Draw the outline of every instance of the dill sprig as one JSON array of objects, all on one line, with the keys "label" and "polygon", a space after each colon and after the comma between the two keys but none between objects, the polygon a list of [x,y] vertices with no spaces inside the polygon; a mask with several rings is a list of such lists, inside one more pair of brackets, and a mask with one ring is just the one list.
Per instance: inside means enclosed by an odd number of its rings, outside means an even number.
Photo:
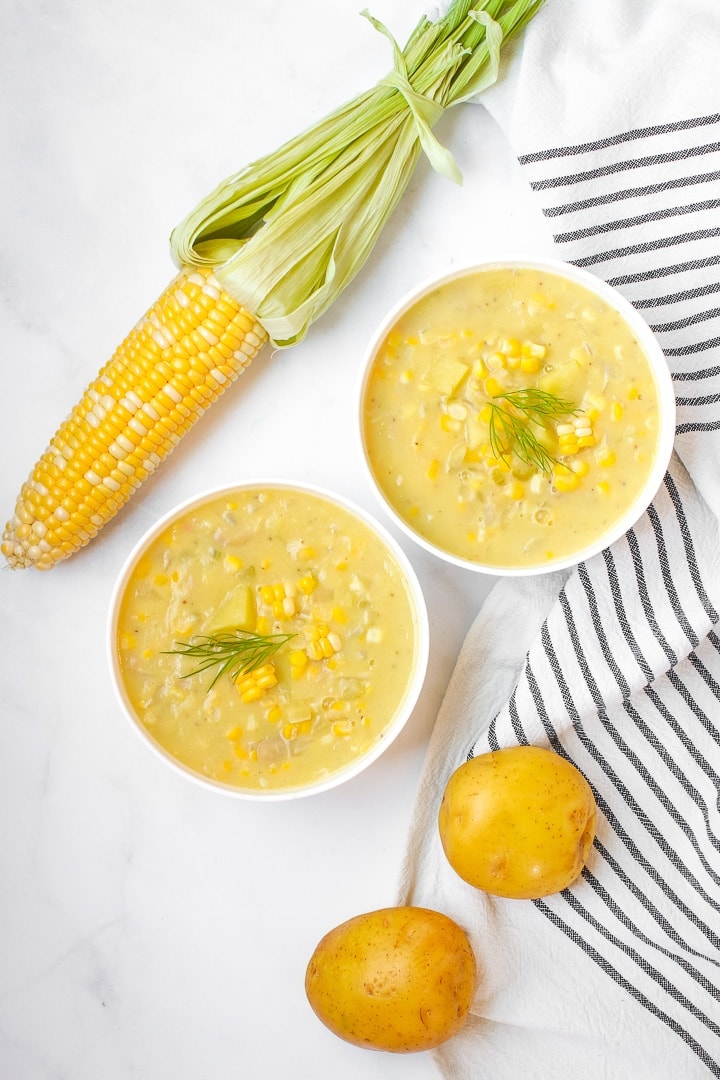
[{"label": "dill sprig", "polygon": [[185,678],[199,674],[213,667],[219,667],[208,687],[209,691],[223,674],[228,673],[233,682],[261,666],[295,635],[291,634],[275,634],[263,635],[239,629],[233,629],[206,636],[197,636],[189,642],[175,642],[176,648],[165,650],[166,654],[176,654],[199,659],[200,663],[191,671],[181,677]]},{"label": "dill sprig", "polygon": [[534,424],[547,427],[549,419],[576,414],[577,410],[572,403],[540,388],[529,387],[496,395],[490,400],[489,438],[492,450],[496,457],[506,461],[512,451],[523,462],[545,473],[551,472],[558,459],[553,456],[538,438],[530,425]]}]

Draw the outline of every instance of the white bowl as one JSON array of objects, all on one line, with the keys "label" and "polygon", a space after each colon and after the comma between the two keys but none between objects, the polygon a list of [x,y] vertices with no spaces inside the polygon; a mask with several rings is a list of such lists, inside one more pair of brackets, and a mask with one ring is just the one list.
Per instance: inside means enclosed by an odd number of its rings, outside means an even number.
[{"label": "white bowl", "polygon": [[[612,287],[588,272],[556,259],[529,257],[499,257],[463,265],[427,279],[414,288],[393,306],[372,336],[364,355],[358,398],[359,404],[358,425],[361,454],[367,476],[378,500],[395,525],[422,548],[449,563],[472,571],[495,575],[514,576],[529,576],[574,566],[600,552],[627,532],[646,510],[662,483],[673,449],[675,433],[675,401],[673,385],[665,357],[653,332],[634,307]],[[582,286],[603,300],[619,314],[632,331],[645,353],[655,385],[659,408],[657,445],[652,466],[645,482],[630,505],[612,524],[590,542],[570,554],[531,565],[505,565],[463,558],[434,544],[413,527],[392,505],[379,483],[369,454],[365,436],[365,399],[371,370],[378,351],[397,321],[420,299],[447,283],[479,271],[512,268],[538,270],[563,277]]]},{"label": "white bowl", "polygon": [[[111,678],[121,709],[146,747],[176,772],[205,788],[239,798],[261,801],[293,799],[326,791],[358,775],[387,750],[408,722],[422,690],[428,664],[429,644],[429,628],[427,611],[421,587],[409,560],[393,537],[369,514],[343,497],[318,487],[277,480],[265,481],[261,480],[209,489],[175,507],[156,522],[137,543],[126,560],[112,592],[107,629],[107,648]],[[415,637],[413,662],[402,699],[394,714],[386,719],[382,736],[364,753],[345,766],[313,783],[269,789],[242,787],[209,777],[179,761],[153,738],[132,704],[124,683],[118,652],[119,615],[124,594],[133,571],[152,542],[175,521],[193,509],[221,496],[270,489],[290,490],[318,498],[344,510],[372,531],[397,564],[404,579],[414,622]]]}]

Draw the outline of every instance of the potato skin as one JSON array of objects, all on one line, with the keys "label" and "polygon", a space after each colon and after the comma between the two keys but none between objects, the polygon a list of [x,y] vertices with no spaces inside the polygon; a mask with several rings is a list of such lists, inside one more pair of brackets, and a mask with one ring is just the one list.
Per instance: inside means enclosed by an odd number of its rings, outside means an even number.
[{"label": "potato skin", "polygon": [[562,890],[574,882],[583,869],[594,839],[597,813],[594,795],[585,777],[570,761],[543,747],[522,745],[493,751],[468,760],[453,773],[445,789],[438,817],[439,836],[448,861],[462,879],[489,894],[516,899],[536,899]]},{"label": "potato skin", "polygon": [[307,966],[305,988],[308,1001],[319,1019],[338,1037],[362,1048],[408,1054],[434,1048],[457,1033],[467,1019],[474,991],[477,973],[475,957],[465,930],[444,914],[421,907],[397,906],[358,915],[334,928],[320,940]]}]

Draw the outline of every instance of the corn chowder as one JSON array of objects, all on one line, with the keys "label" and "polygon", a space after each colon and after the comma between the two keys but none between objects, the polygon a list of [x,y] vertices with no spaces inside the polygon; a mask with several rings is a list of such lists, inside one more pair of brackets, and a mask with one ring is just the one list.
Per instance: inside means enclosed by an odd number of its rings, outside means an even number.
[{"label": "corn chowder", "polygon": [[550,564],[583,549],[619,521],[648,480],[658,443],[659,401],[649,361],[630,327],[612,306],[579,283],[544,269],[499,267],[479,270],[448,280],[420,298],[399,317],[372,359],[365,383],[362,412],[364,450],[376,483],[388,504],[415,534],[440,550],[467,562],[508,569]]},{"label": "corn chowder", "polygon": [[[172,757],[197,774],[228,785],[250,790],[292,788],[315,784],[369,753],[380,741],[405,701],[418,659],[417,611],[402,567],[378,535],[356,515],[317,494],[269,485],[217,496],[179,516],[149,545],[132,569],[118,608],[117,647],[124,688],[133,710],[152,739]],[[264,655],[253,652],[257,666],[232,678],[233,668],[200,670],[209,644],[241,639],[240,660],[257,641],[271,645]]]}]

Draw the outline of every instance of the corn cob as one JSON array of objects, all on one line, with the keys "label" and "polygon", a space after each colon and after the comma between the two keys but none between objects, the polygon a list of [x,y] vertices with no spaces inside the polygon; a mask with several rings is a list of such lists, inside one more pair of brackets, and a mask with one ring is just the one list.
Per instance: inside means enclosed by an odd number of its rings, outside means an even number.
[{"label": "corn cob", "polygon": [[262,326],[223,290],[209,269],[186,269],[180,272],[123,342],[89,386],[67,420],[60,426],[19,494],[12,520],[7,523],[0,548],[10,567],[49,569],[89,542],[173,448],[207,408],[248,365],[268,338]]},{"label": "corn cob", "polygon": [[371,24],[388,37],[393,46],[394,70],[370,91],[361,94],[304,133],[222,182],[171,234],[171,249],[180,273],[91,384],[24,484],[0,545],[9,567],[49,569],[85,545],[109,521],[217,396],[236,378],[268,338],[277,346],[295,345],[360,269],[408,183],[422,148],[437,171],[459,182],[461,175],[451,153],[439,144],[430,131],[445,109],[476,96],[497,78],[501,45],[532,19],[544,0],[453,0],[436,22],[423,16],[402,51],[384,25],[365,12]]}]

